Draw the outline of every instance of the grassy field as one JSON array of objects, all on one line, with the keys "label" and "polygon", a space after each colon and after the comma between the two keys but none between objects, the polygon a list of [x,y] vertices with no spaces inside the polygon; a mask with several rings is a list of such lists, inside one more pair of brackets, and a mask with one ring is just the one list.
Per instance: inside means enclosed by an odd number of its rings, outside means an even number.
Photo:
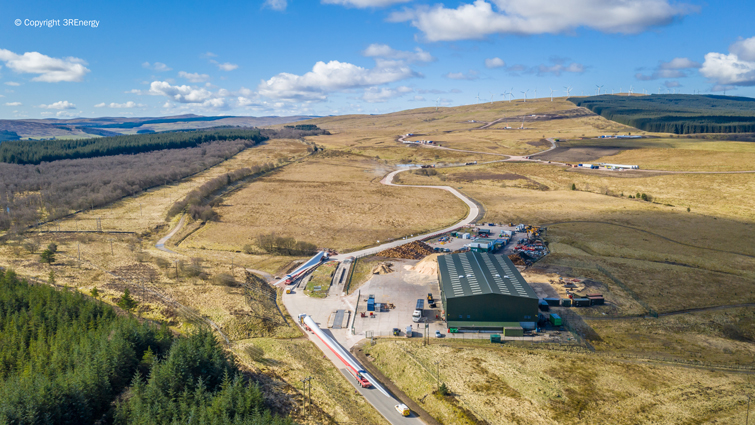
[{"label": "grassy field", "polygon": [[212,178],[237,169],[265,163],[279,163],[292,160],[306,154],[308,146],[297,140],[283,140],[277,139],[268,141],[260,145],[243,151],[232,158],[195,176],[183,180],[177,183],[159,187],[121,200],[102,208],[84,211],[66,219],[42,226],[42,230],[58,230],[67,231],[96,230],[96,219],[100,218],[103,231],[123,231],[141,233],[164,230],[166,213],[172,204],[183,197],[189,192]]},{"label": "grassy field", "polygon": [[466,215],[466,206],[454,196],[443,191],[396,188],[382,185],[378,182],[389,170],[384,164],[371,158],[328,150],[251,183],[227,197],[217,209],[221,221],[210,223],[185,240],[181,246],[198,249],[239,251],[244,244],[253,243],[258,234],[274,233],[338,250],[350,250],[388,240],[447,226]]},{"label": "grassy field", "polygon": [[[331,261],[325,263],[314,271],[305,289],[305,294],[318,298],[324,298],[327,294],[333,278],[333,274],[338,267],[338,262]],[[318,290],[314,289],[317,287],[321,288]]]},{"label": "grassy field", "polygon": [[460,423],[450,401],[433,395],[437,384],[436,370],[440,370],[440,381],[446,383],[457,403],[474,413],[479,419],[491,424],[570,424],[599,423],[626,424],[648,423],[661,424],[741,423],[746,413],[746,393],[755,389],[749,376],[707,370],[645,364],[641,362],[625,361],[597,355],[543,350],[530,350],[482,345],[469,346],[446,343],[423,346],[417,342],[402,340],[386,340],[364,348],[376,366],[413,399],[442,423]]}]

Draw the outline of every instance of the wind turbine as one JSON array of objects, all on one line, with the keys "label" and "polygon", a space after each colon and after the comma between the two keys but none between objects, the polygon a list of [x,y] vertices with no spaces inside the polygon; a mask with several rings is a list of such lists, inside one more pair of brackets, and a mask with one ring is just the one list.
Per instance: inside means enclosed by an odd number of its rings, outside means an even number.
[{"label": "wind turbine", "polygon": [[549,88],[550,90],[551,103],[553,100],[553,94],[554,90],[551,88]]},{"label": "wind turbine", "polygon": [[601,90],[603,86],[604,85],[596,85],[596,86],[598,90],[598,95],[600,95]]},{"label": "wind turbine", "polygon": [[573,88],[564,86],[567,97],[569,97],[570,93],[570,92],[572,89]]},{"label": "wind turbine", "polygon": [[628,95],[631,96],[633,91],[633,87],[631,84],[628,92]]},{"label": "wind turbine", "polygon": [[534,89],[534,97],[532,98],[536,99],[537,97],[537,89]]},{"label": "wind turbine", "polygon": [[494,103],[493,102],[493,98],[494,96],[492,92],[490,93],[491,95],[491,97],[490,104]]},{"label": "wind turbine", "polygon": [[476,98],[478,104],[480,100],[479,93],[478,91]]},{"label": "wind turbine", "polygon": [[436,101],[436,112],[438,111],[440,100],[440,99],[439,97]]},{"label": "wind turbine", "polygon": [[529,90],[528,88],[526,91],[524,91],[520,92],[524,94],[524,103],[526,103],[527,98],[527,94]]},{"label": "wind turbine", "polygon": [[660,96],[661,92],[661,86],[659,86],[658,89],[658,93]]},{"label": "wind turbine", "polygon": [[508,93],[509,97],[509,101],[510,103],[513,98],[513,86]]}]

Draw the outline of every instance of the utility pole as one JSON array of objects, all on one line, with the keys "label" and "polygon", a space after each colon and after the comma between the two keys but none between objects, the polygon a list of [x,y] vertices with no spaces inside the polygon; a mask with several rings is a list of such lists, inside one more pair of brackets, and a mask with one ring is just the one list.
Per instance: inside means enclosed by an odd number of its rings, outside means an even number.
[{"label": "utility pole", "polygon": [[[307,378],[300,380],[303,384],[303,392],[306,398],[305,400],[305,404],[307,413],[307,416],[309,416],[311,403],[311,381],[313,378],[312,376],[308,376]],[[307,383],[309,383],[309,393],[307,393]]]},{"label": "utility pole", "polygon": [[140,208],[140,218],[143,218],[142,211],[142,205],[141,203],[139,204]]},{"label": "utility pole", "polygon": [[751,396],[749,394],[748,396],[747,412],[746,417],[746,425],[749,425],[749,412]]},{"label": "utility pole", "polygon": [[110,243],[111,251],[111,255],[114,255],[113,248],[113,243],[114,239],[110,238],[112,239],[108,239]]},{"label": "utility pole", "polygon": [[180,260],[173,260],[173,261],[175,265],[176,271],[176,281],[178,278],[178,261]]}]

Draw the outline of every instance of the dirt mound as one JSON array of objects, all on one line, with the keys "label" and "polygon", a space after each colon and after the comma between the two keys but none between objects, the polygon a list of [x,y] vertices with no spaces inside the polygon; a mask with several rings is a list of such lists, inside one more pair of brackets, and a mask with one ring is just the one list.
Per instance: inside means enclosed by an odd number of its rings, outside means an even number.
[{"label": "dirt mound", "polygon": [[384,262],[372,268],[372,274],[388,274],[393,272],[392,268],[393,264],[389,262]]},{"label": "dirt mound", "polygon": [[430,254],[434,253],[433,249],[427,244],[421,241],[416,241],[401,246],[384,250],[376,255],[389,258],[414,259],[421,259]]},{"label": "dirt mound", "polygon": [[438,267],[437,258],[440,254],[431,254],[426,257],[414,266],[411,270],[415,271],[421,274],[436,276],[438,271]]}]

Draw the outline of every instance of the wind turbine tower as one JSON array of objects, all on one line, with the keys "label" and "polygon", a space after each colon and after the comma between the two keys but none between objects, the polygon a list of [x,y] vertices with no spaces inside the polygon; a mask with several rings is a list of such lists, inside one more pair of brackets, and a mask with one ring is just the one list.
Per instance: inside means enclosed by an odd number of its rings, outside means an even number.
[{"label": "wind turbine tower", "polygon": [[438,111],[440,100],[440,99],[439,97],[436,101],[436,112]]},{"label": "wind turbine tower", "polygon": [[573,89],[570,87],[568,87],[564,86],[567,97],[569,97],[570,93],[570,91]]},{"label": "wind turbine tower", "polygon": [[491,106],[493,102],[493,98],[494,96],[492,92],[489,94],[491,94],[491,98],[490,102]]},{"label": "wind turbine tower", "polygon": [[478,104],[480,100],[479,93],[478,91],[476,98]]},{"label": "wind turbine tower", "polygon": [[550,92],[551,102],[553,102],[553,94],[554,90],[552,88],[548,88],[550,89]]},{"label": "wind turbine tower", "polygon": [[527,98],[527,94],[529,90],[528,88],[526,91],[524,91],[520,92],[524,94],[524,103],[526,103]]}]

